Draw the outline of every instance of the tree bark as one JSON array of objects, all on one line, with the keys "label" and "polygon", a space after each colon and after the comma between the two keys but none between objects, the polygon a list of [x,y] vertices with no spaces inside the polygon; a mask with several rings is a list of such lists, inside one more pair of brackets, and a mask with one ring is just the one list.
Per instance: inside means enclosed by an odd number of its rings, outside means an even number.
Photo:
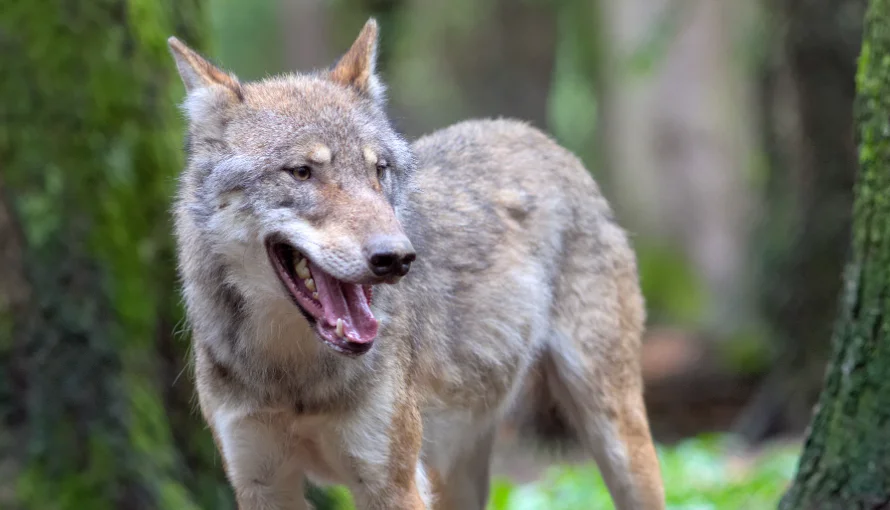
[{"label": "tree bark", "polygon": [[779,506],[783,510],[890,509],[890,439],[887,432],[890,421],[890,199],[890,46],[890,0],[871,0],[866,17],[865,32],[856,80],[857,98],[856,109],[860,140],[859,157],[860,167],[853,210],[852,255],[847,265],[839,314],[834,330],[832,359],[808,434],[795,481]]},{"label": "tree bark", "polygon": [[4,63],[0,79],[0,162],[2,169],[0,204],[0,257],[5,266],[0,271],[0,425],[0,505],[4,508],[77,509],[232,508],[231,501],[210,436],[192,409],[189,377],[181,377],[187,342],[172,333],[180,317],[168,211],[175,177],[182,168],[180,115],[175,109],[183,94],[166,46],[166,37],[174,34],[200,47],[204,22],[198,0],[49,0],[45,2],[7,2],[0,11],[0,51]]}]

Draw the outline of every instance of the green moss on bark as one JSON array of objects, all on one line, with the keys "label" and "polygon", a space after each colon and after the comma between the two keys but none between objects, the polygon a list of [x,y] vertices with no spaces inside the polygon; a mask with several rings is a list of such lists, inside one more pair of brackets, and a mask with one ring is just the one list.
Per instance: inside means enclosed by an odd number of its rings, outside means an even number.
[{"label": "green moss on bark", "polygon": [[852,252],[845,276],[845,287],[833,340],[833,359],[827,374],[823,391],[809,431],[796,480],[780,505],[783,510],[874,509],[890,507],[890,439],[887,432],[890,421],[890,0],[871,0],[866,17],[866,27],[857,77],[857,119],[860,137],[860,168],[855,199]]},{"label": "green moss on bark", "polygon": [[161,357],[158,346],[171,343],[172,326],[179,319],[168,209],[175,177],[181,169],[181,124],[175,106],[183,94],[166,48],[166,38],[174,33],[193,43],[202,41],[203,19],[198,0],[50,0],[46,2],[13,2],[0,9],[0,51],[4,56],[4,71],[0,76],[0,151],[6,199],[21,229],[26,280],[32,291],[25,312],[12,318],[11,342],[0,342],[4,361],[14,349],[16,368],[23,380],[3,410],[5,428],[17,437],[15,495],[21,508],[61,509],[160,508],[224,508],[230,505],[207,435],[197,418],[189,412],[185,377],[170,391],[185,348],[175,343],[178,356]]}]

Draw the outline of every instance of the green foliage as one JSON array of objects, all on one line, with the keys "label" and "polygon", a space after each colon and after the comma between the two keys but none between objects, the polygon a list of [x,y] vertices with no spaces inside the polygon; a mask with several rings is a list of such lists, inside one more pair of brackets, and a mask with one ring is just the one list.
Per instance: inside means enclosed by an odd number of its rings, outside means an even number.
[{"label": "green foliage", "polygon": [[280,19],[280,3],[275,0],[207,0],[210,17],[212,54],[224,57],[219,63],[226,69],[236,71],[237,76],[244,81],[259,79],[282,71],[283,55],[283,43],[281,31],[284,26]]},{"label": "green foliage", "polygon": [[731,373],[748,374],[762,374],[768,369],[774,355],[774,346],[766,339],[770,338],[759,330],[748,330],[740,331],[720,344],[721,360]]},{"label": "green foliage", "polygon": [[[686,441],[676,446],[658,449],[666,491],[668,510],[759,510],[774,507],[792,475],[797,453],[797,447],[778,447],[753,461],[752,465],[742,467],[742,461],[735,461],[728,454],[731,445],[725,438],[705,437]],[[596,468],[590,464],[578,466],[563,466],[551,468],[540,481],[524,485],[514,485],[502,478],[493,484],[489,510],[588,510],[592,508],[614,508],[605,485]]]},{"label": "green foliage", "polygon": [[658,67],[667,60],[667,55],[678,35],[682,32],[684,22],[688,22],[689,16],[697,0],[673,0],[664,6],[650,29],[647,37],[642,43],[623,59],[622,66],[624,71],[628,77],[638,79],[650,78],[658,71]]},{"label": "green foliage", "polygon": [[354,501],[350,492],[343,486],[333,486],[322,488],[310,484],[306,492],[307,499],[313,506],[317,510],[350,510],[354,509]]},{"label": "green foliage", "polygon": [[680,253],[661,246],[638,243],[636,247],[642,291],[646,299],[651,321],[663,321],[675,324],[692,324],[698,319],[704,306],[705,294],[703,286],[689,260]]},{"label": "green foliage", "polygon": [[[598,71],[600,42],[589,29],[590,2],[564,1],[558,3],[558,36],[551,89],[548,99],[548,126],[557,140],[588,163],[595,160],[591,149],[597,125],[597,113],[596,80]],[[593,172],[600,170],[594,167]]]},{"label": "green foliage", "polygon": [[[172,363],[158,354],[158,343],[167,342],[179,314],[169,223],[169,205],[175,179],[182,167],[182,127],[176,105],[183,96],[165,41],[173,33],[200,43],[203,15],[198,1],[107,0],[103,1],[14,2],[0,10],[0,47],[6,71],[0,78],[0,158],[10,201],[23,235],[26,277],[34,293],[27,315],[12,318],[16,348],[29,356],[17,362],[28,389],[14,395],[12,405],[24,417],[17,459],[22,467],[14,480],[8,480],[24,508],[60,509],[93,508],[98,510],[138,504],[161,508],[221,507],[216,496],[204,498],[196,489],[220,484],[215,458],[193,455],[210,438],[197,419],[171,423],[171,382],[162,375],[184,357],[184,344]],[[178,403],[188,415],[190,403]]]}]

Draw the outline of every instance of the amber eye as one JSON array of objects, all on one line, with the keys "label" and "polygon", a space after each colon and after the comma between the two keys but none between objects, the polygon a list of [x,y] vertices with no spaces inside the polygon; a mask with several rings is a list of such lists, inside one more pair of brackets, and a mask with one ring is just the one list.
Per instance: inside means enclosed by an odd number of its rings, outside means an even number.
[{"label": "amber eye", "polygon": [[382,181],[389,166],[388,162],[380,158],[376,166],[377,170],[377,176],[379,181]]},{"label": "amber eye", "polygon": [[295,179],[303,181],[308,180],[311,176],[311,167],[304,165],[293,167],[285,167],[284,170],[292,175]]}]

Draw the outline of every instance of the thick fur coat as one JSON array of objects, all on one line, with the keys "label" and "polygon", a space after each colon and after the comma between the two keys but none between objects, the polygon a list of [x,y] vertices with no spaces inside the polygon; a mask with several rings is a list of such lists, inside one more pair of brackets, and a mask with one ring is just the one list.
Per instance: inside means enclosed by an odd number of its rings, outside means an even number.
[{"label": "thick fur coat", "polygon": [[373,70],[378,28],[372,19],[351,48],[330,70],[241,83],[172,37],[169,44],[187,89],[188,159],[175,208],[177,247],[193,347],[200,408],[214,435],[241,509],[305,509],[303,479],[347,485],[361,509],[483,509],[487,500],[490,456],[496,426],[510,412],[533,431],[568,433],[597,460],[619,510],[663,509],[663,489],[644,407],[638,355],[645,318],[634,254],[599,190],[579,160],[538,130],[513,120],[482,120],[460,123],[409,143],[394,131],[384,111],[383,86]]}]

